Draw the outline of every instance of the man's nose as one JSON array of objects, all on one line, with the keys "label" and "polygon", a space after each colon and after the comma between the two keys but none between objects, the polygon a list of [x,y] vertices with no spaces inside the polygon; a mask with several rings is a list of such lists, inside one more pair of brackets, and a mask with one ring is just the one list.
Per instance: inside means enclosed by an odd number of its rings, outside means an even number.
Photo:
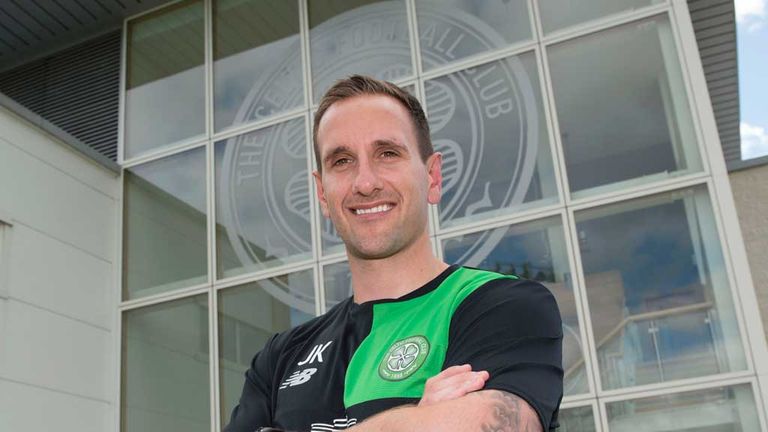
[{"label": "man's nose", "polygon": [[353,185],[353,192],[363,195],[370,195],[380,190],[382,186],[381,179],[374,165],[367,161],[360,161],[358,165],[356,174]]}]

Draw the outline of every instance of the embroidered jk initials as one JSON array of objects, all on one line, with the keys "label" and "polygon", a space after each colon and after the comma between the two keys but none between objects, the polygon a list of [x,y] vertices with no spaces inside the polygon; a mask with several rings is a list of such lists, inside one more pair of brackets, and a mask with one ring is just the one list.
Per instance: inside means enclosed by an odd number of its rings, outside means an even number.
[{"label": "embroidered jk initials", "polygon": [[323,362],[322,354],[324,350],[328,348],[328,346],[334,341],[330,341],[324,344],[315,345],[310,353],[307,358],[297,363],[298,366],[302,366],[306,364],[311,364],[317,361],[321,363]]}]

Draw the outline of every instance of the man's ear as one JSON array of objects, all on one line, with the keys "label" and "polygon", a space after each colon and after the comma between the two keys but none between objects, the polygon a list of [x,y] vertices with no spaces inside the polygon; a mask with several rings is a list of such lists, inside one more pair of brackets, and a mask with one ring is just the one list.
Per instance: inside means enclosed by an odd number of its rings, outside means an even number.
[{"label": "man's ear", "polygon": [[429,183],[428,186],[428,202],[431,204],[438,204],[441,198],[442,184],[442,154],[439,152],[435,152],[429,156],[426,163]]},{"label": "man's ear", "polygon": [[318,201],[322,212],[325,218],[330,218],[329,213],[327,200],[326,200],[322,183],[322,174],[318,171],[314,171],[313,175],[315,182]]}]

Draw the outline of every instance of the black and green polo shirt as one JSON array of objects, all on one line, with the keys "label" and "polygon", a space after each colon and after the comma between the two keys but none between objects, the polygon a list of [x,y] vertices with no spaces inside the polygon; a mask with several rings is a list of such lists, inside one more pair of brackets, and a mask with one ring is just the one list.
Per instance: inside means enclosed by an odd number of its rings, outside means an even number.
[{"label": "black and green polo shirt", "polygon": [[525,399],[537,412],[546,431],[556,427],[558,406],[562,397],[562,332],[560,316],[554,297],[542,284],[496,273],[452,265],[432,281],[403,297],[356,304],[349,298],[324,315],[272,338],[255,357],[248,371],[240,401],[232,414],[226,432],[252,432],[265,425],[292,431],[311,432],[345,429],[375,414],[400,405],[419,402],[427,379],[451,366],[470,363],[473,370],[486,370],[491,375],[484,388],[508,391]]}]

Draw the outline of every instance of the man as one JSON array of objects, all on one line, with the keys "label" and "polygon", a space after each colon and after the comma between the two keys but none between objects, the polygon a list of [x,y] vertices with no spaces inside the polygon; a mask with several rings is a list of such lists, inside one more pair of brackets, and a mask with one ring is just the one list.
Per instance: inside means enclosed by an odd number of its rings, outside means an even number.
[{"label": "man", "polygon": [[558,407],[562,396],[561,321],[553,295],[540,284],[486,271],[447,265],[434,255],[428,232],[428,204],[438,204],[441,193],[441,154],[433,151],[426,119],[418,101],[395,85],[359,75],[338,82],[326,93],[315,116],[313,135],[318,170],[314,174],[321,211],[333,222],[347,249],[354,295],[322,316],[272,338],[252,362],[238,407],[233,412],[227,432],[251,432],[265,426],[300,432],[348,429],[355,432],[386,431],[545,431],[555,428]]}]

